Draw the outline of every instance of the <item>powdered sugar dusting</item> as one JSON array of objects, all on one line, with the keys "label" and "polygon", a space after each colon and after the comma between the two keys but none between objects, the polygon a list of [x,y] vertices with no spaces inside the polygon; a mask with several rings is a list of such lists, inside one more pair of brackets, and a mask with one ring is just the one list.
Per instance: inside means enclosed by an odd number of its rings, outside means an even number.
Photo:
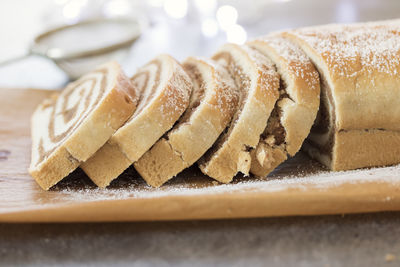
[{"label": "powdered sugar dusting", "polygon": [[347,184],[352,184],[361,185],[367,183],[388,183],[394,186],[400,186],[400,179],[397,177],[400,172],[400,165],[390,167],[378,168],[351,171],[333,172],[323,171],[310,175],[303,176],[299,175],[290,175],[282,177],[275,177],[269,180],[258,180],[251,178],[230,184],[207,183],[201,186],[188,182],[168,184],[160,188],[153,188],[146,186],[134,184],[130,186],[119,189],[83,189],[77,190],[65,189],[60,191],[64,199],[70,199],[76,201],[94,201],[123,199],[140,198],[158,198],[170,196],[195,196],[201,195],[206,197],[212,195],[228,194],[253,193],[262,193],[267,194],[292,190],[308,191],[313,190],[326,191]]},{"label": "powdered sugar dusting", "polygon": [[306,63],[306,64],[311,61],[309,59],[306,55],[298,46],[277,34],[272,34],[274,35],[269,35],[262,37],[256,40],[267,42],[274,50],[276,50],[278,54],[290,62],[294,61],[292,62]]},{"label": "powdered sugar dusting", "polygon": [[400,63],[400,21],[393,21],[392,23],[384,22],[378,22],[361,24],[345,25],[330,25],[294,30],[292,33],[304,40],[323,57],[329,67],[335,74],[346,77],[353,77],[361,71],[368,73],[379,72],[393,76],[398,75]]},{"label": "powdered sugar dusting", "polygon": [[256,64],[257,68],[257,69],[261,75],[260,76],[262,85],[268,85],[265,87],[269,90],[265,90],[270,94],[275,94],[274,90],[271,90],[271,88],[275,88],[279,87],[279,76],[274,69],[272,61],[268,58],[256,50],[246,45],[245,44],[242,48],[248,55],[254,64]]},{"label": "powdered sugar dusting", "polygon": [[192,83],[190,78],[179,63],[173,59],[172,73],[172,76],[168,82],[167,88],[173,88],[173,90],[165,90],[164,92],[167,97],[167,101],[162,105],[160,107],[160,111],[163,116],[167,118],[173,117],[177,113],[182,113],[187,107],[189,100],[192,88]]},{"label": "powdered sugar dusting", "polygon": [[[208,80],[209,86],[209,90],[206,91],[208,102],[203,104],[211,105],[215,105],[218,110],[223,113],[226,118],[230,120],[237,107],[237,104],[239,96],[239,90],[235,84],[233,79],[226,69],[219,63],[211,59],[200,57],[190,59],[196,66],[196,60],[198,63],[198,68],[199,67],[203,66],[202,71],[203,75],[203,79]],[[203,64],[199,64],[201,62]]]},{"label": "powdered sugar dusting", "polygon": [[[237,104],[239,97],[239,90],[236,86],[233,79],[225,68],[224,68],[218,63],[210,59],[207,59],[206,62],[214,69],[215,73],[215,78],[214,80],[217,86],[220,90],[218,91],[219,97],[217,98],[217,102],[218,108],[228,115],[228,114],[232,114],[236,111]],[[228,117],[231,118],[231,116]]]},{"label": "powdered sugar dusting", "polygon": [[314,91],[319,89],[319,76],[312,63],[309,58],[298,45],[281,36],[280,34],[271,34],[256,40],[257,41],[264,42],[276,51],[277,55],[282,58],[286,63],[289,72],[295,76],[304,80],[307,84],[307,89]]}]

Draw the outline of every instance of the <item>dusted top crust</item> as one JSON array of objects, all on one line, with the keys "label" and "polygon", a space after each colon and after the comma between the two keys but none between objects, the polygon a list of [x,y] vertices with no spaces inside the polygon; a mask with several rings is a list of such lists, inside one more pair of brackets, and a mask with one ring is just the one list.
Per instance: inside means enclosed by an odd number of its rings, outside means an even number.
[{"label": "dusted top crust", "polygon": [[335,129],[340,130],[350,130],[377,129],[400,130],[400,106],[397,101],[400,97],[400,20],[368,23],[363,23],[348,25],[329,25],[299,29],[286,32],[284,35],[296,41],[308,54],[319,70],[325,77],[327,85],[331,88],[332,104],[335,117]]},{"label": "dusted top crust", "polygon": [[[275,33],[250,41],[248,44],[266,54],[281,71],[281,78],[284,78],[288,82],[292,81],[292,83],[287,84],[287,92],[289,95],[296,103],[307,106],[313,109],[319,106],[319,101],[318,100],[320,92],[319,75],[309,57],[301,50],[299,46],[287,39],[279,33]],[[294,84],[299,85],[294,87]]]}]

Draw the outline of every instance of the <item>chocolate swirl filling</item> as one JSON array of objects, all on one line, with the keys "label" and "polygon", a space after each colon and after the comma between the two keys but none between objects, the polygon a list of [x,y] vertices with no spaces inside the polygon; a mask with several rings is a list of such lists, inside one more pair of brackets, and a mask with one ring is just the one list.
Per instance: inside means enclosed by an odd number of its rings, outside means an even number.
[{"label": "chocolate swirl filling", "polygon": [[[51,104],[44,108],[51,108],[51,113],[48,126],[48,138],[51,143],[56,144],[61,142],[71,135],[74,130],[78,127],[93,110],[101,100],[107,87],[107,81],[108,69],[99,69],[93,72],[93,74],[86,78],[81,79],[67,87]],[[38,164],[48,157],[57,147],[56,145],[46,151],[44,144],[43,137],[39,139],[38,149],[39,157]],[[74,120],[75,120],[68,128],[68,129],[59,134],[55,134],[55,117],[62,114],[63,122],[66,124]],[[77,101],[71,108],[67,108],[71,100],[71,96],[75,90],[80,90],[89,90],[89,92],[84,100]],[[99,83],[99,90],[96,97],[91,106],[90,105],[94,90],[97,83]],[[84,110],[81,114],[77,114],[77,110],[82,101],[84,102]],[[60,112],[56,109],[59,102],[62,101]],[[95,77],[92,76],[100,73],[100,81]]]},{"label": "chocolate swirl filling", "polygon": [[[137,89],[140,96],[139,103],[134,115],[130,118],[129,122],[130,121],[137,116],[140,112],[144,110],[154,97],[160,84],[161,77],[162,63],[158,60],[153,60],[146,65],[137,72],[131,79],[132,83]],[[154,81],[153,86],[149,89],[149,84],[151,75],[151,71],[153,66],[155,66]]]}]

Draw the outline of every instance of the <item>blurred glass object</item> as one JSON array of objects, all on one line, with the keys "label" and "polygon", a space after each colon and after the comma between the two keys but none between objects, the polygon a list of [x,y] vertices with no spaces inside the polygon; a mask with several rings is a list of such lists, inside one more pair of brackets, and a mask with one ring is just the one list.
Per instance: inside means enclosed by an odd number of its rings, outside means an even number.
[{"label": "blurred glass object", "polygon": [[125,59],[130,47],[139,37],[141,33],[141,29],[139,23],[133,19],[111,18],[104,18],[84,21],[71,25],[63,26],[44,33],[35,38],[34,43],[31,48],[31,54],[38,55],[50,59],[59,67],[66,72],[71,79],[76,79],[82,75],[92,70],[97,66],[108,61],[113,60],[121,61]]}]

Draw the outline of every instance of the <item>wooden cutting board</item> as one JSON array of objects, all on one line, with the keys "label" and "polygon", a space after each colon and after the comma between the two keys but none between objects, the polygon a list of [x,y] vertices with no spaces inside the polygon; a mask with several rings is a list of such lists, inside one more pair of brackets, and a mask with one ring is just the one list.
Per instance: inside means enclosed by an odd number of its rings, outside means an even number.
[{"label": "wooden cutting board", "polygon": [[319,164],[309,159],[301,153],[294,157],[265,179],[258,179],[246,177],[237,177],[232,184],[226,185],[219,184],[201,174],[197,167],[192,167],[159,189],[154,189],[147,186],[133,169],[129,169],[107,189],[97,189],[80,169],[76,171],[49,191],[42,190],[29,175],[27,171],[30,159],[30,118],[35,106],[53,92],[40,90],[0,89],[0,222],[66,222],[89,221],[129,221],[234,218],[272,216],[329,214],[335,214],[400,210],[400,166],[334,173],[323,169]]}]

